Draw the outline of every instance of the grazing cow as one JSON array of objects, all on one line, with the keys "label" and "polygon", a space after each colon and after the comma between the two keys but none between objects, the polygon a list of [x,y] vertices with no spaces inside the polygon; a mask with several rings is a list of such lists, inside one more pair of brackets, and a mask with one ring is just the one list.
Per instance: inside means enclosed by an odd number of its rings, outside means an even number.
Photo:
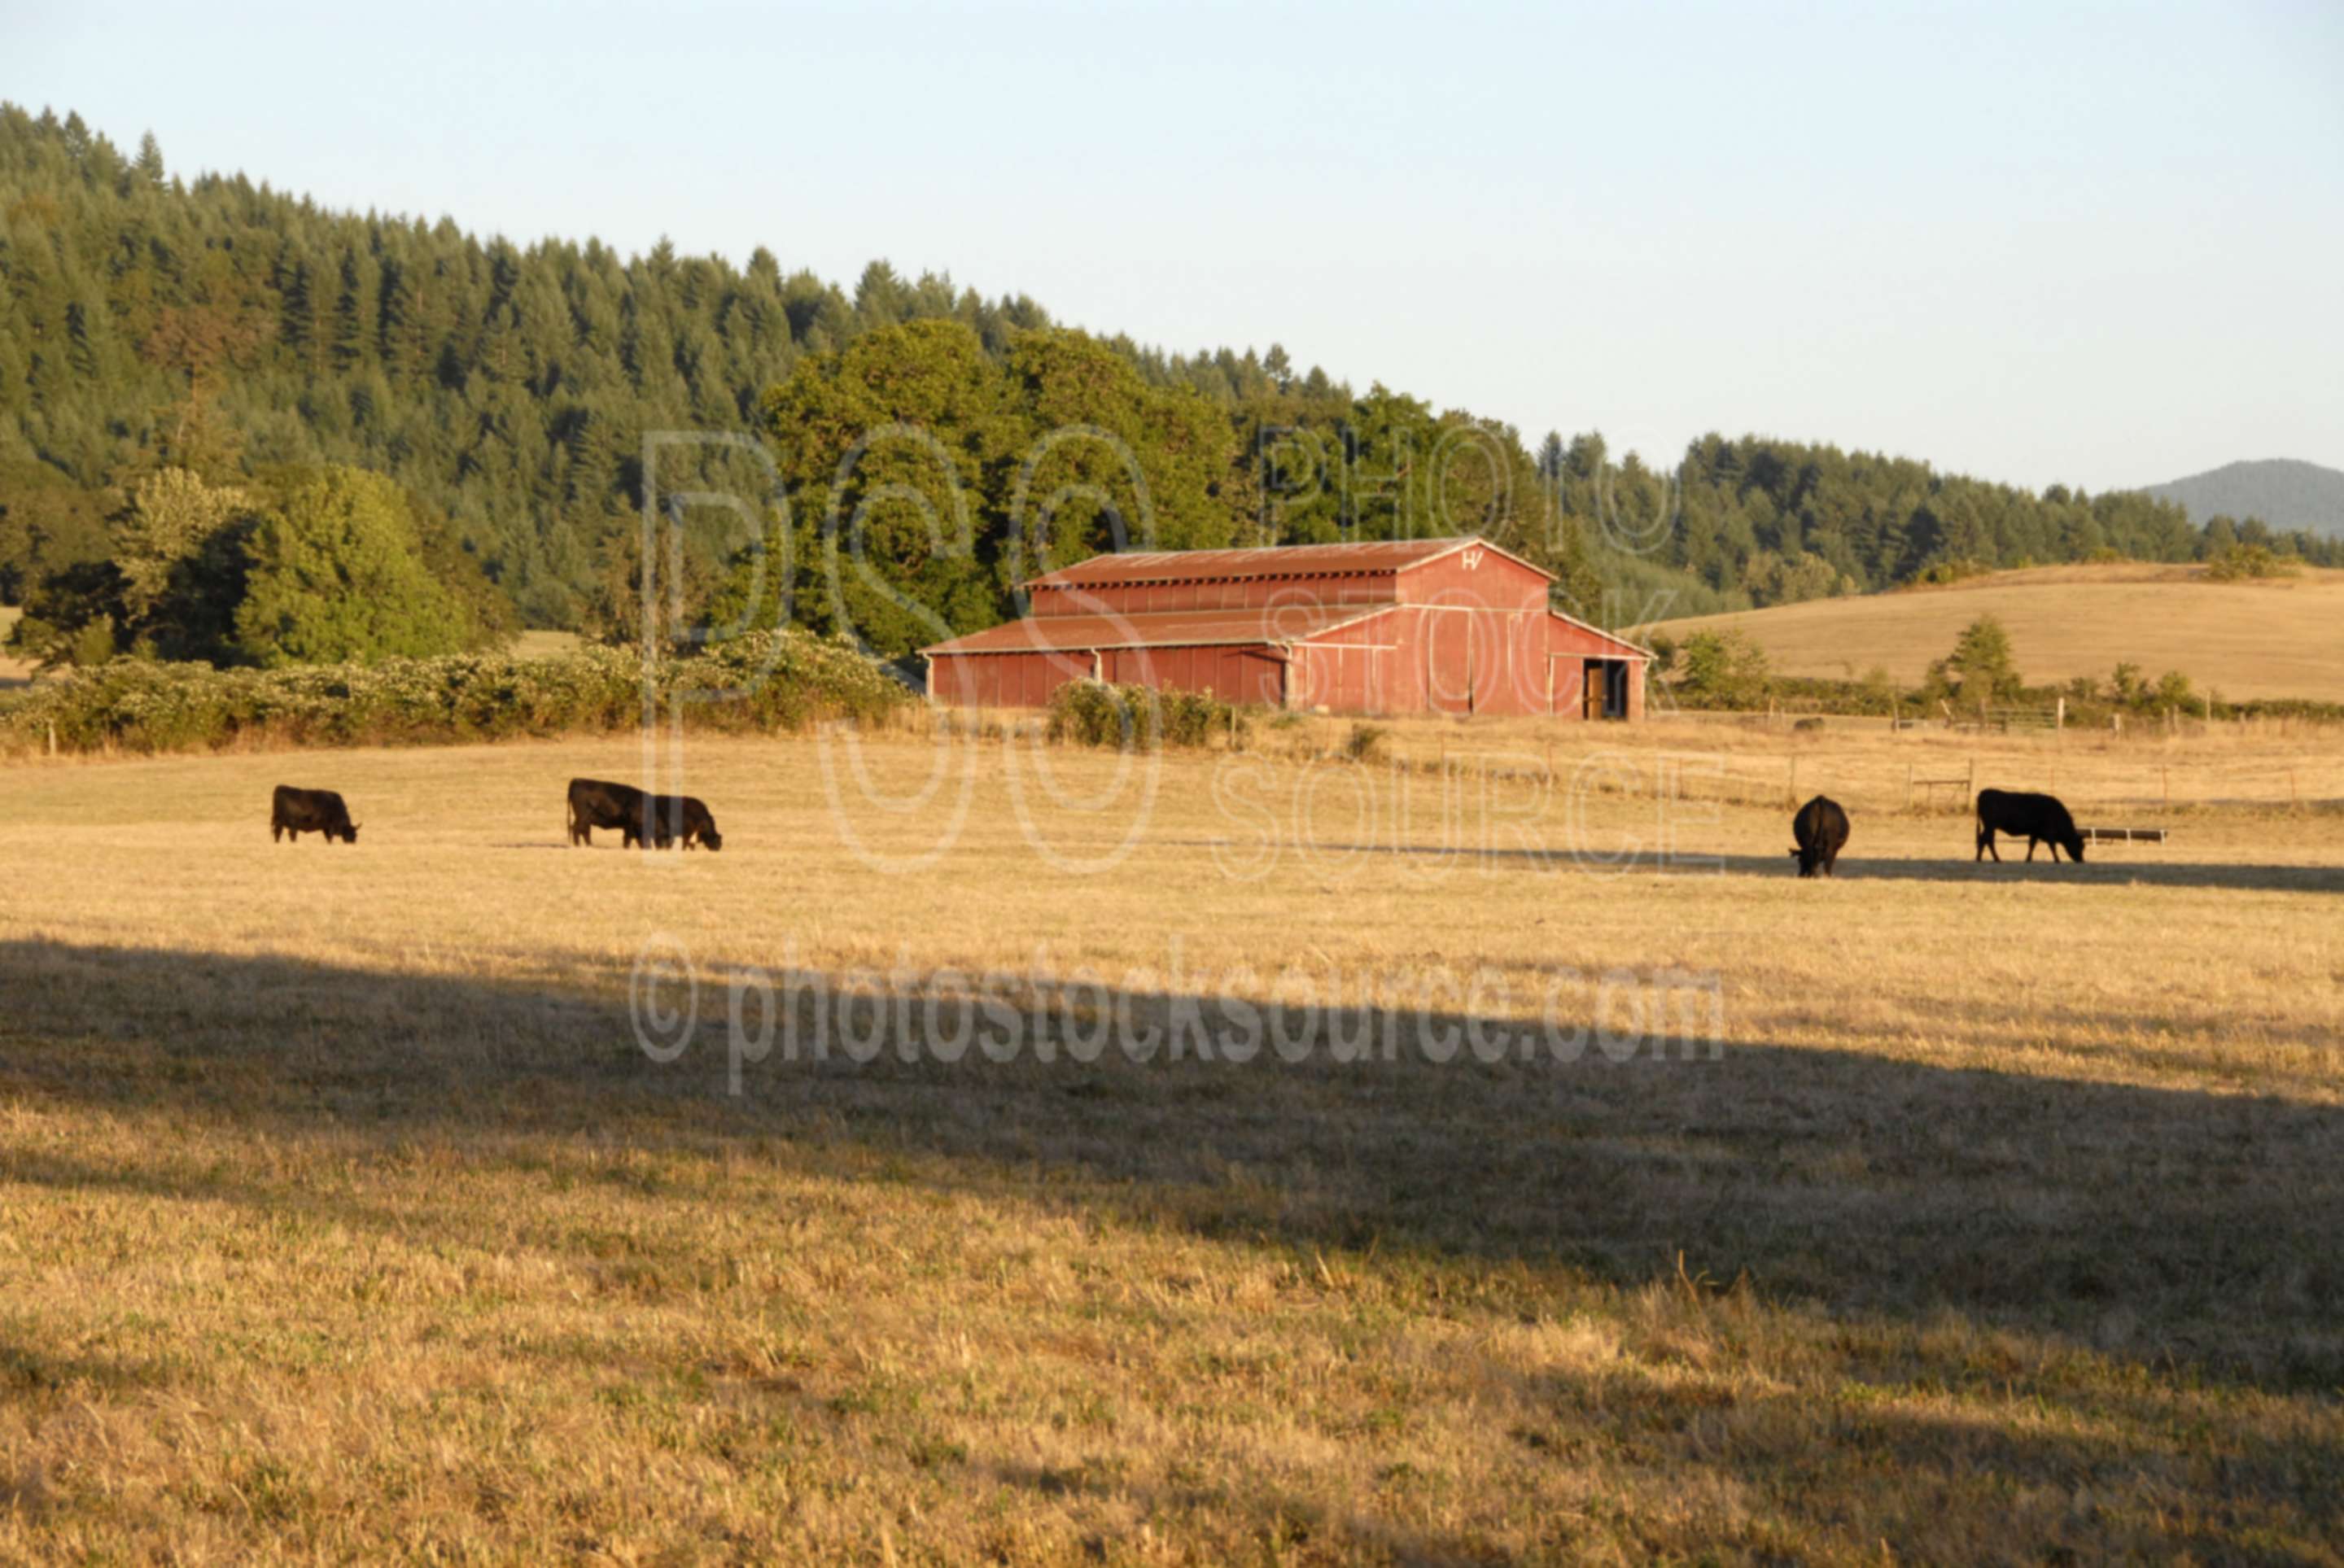
[{"label": "grazing cow", "polygon": [[621,829],[624,848],[641,848],[646,838],[646,809],[652,798],[635,786],[586,779],[572,779],[568,785],[567,822],[571,845],[591,845],[593,828]]},{"label": "grazing cow", "polygon": [[721,851],[722,840],[707,805],[697,798],[660,795],[650,797],[654,839],[659,848],[664,849],[680,837],[682,848],[691,850],[699,842],[712,851]]},{"label": "grazing cow", "polygon": [[1817,796],[1804,804],[1793,817],[1793,830],[1797,847],[1789,852],[1798,860],[1800,877],[1834,876],[1837,855],[1845,845],[1850,832],[1849,819],[1842,807],[1826,797]]},{"label": "grazing cow", "polygon": [[1999,862],[1994,839],[1997,832],[2028,839],[2028,861],[2032,860],[2038,842],[2049,843],[2055,863],[2063,847],[2075,862],[2084,860],[2083,839],[2065,805],[2055,797],[2046,794],[1988,789],[1980,791],[1976,799],[1976,853],[1973,859],[1982,859],[1990,854]]},{"label": "grazing cow", "polygon": [[289,833],[294,843],[304,831],[321,833],[328,843],[337,839],[355,845],[359,829],[350,819],[345,801],[338,793],[331,790],[302,789],[281,785],[275,788],[272,796],[271,826],[272,841],[282,841],[282,836]]}]

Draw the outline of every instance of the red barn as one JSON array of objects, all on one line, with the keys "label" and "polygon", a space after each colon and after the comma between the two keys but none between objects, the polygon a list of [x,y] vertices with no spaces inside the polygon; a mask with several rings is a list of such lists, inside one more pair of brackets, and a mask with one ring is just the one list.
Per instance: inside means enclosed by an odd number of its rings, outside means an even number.
[{"label": "red barn", "polygon": [[1641,719],[1649,650],[1549,608],[1550,573],[1477,537],[1105,555],[1030,580],[1027,617],[925,648],[932,700],[960,706],[1042,706],[1062,683],[1082,678],[1211,693],[1239,703],[1351,713],[1490,714]]}]

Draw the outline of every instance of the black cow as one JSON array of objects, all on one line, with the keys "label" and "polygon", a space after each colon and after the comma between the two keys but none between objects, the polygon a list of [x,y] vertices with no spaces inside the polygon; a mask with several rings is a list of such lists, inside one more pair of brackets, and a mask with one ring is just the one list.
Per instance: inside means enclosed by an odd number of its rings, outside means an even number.
[{"label": "black cow", "polygon": [[1980,791],[1976,799],[1976,853],[1973,859],[1982,859],[1990,854],[1999,862],[1994,839],[1997,832],[2029,839],[2027,860],[2032,861],[2038,842],[2050,844],[2055,863],[2063,847],[2075,862],[2084,860],[2083,839],[2065,805],[2056,798],[2046,794],[1988,789]]},{"label": "black cow", "polygon": [[1834,876],[1837,855],[1845,845],[1850,832],[1849,819],[1842,807],[1826,797],[1817,796],[1804,804],[1793,817],[1793,830],[1797,847],[1789,852],[1798,860],[1800,877]]},{"label": "black cow", "polygon": [[621,829],[624,848],[640,848],[645,838],[646,806],[651,798],[635,786],[586,779],[572,779],[568,785],[567,822],[571,845],[591,845],[593,828]]},{"label": "black cow", "polygon": [[344,799],[337,791],[278,786],[273,789],[271,817],[271,841],[282,841],[283,835],[290,833],[293,842],[305,831],[321,833],[328,843],[337,839],[355,845],[359,829],[351,820]]},{"label": "black cow", "polygon": [[650,798],[655,843],[663,849],[680,837],[682,848],[692,849],[697,841],[712,851],[721,851],[722,840],[706,804],[696,797],[658,795]]}]

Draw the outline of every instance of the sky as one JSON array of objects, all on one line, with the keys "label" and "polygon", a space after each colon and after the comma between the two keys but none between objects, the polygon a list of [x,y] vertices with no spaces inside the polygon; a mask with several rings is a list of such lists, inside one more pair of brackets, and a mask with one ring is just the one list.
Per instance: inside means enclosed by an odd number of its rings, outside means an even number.
[{"label": "sky", "polygon": [[181,6],[0,0],[0,99],[77,113],[127,148],[153,130],[174,173],[237,170],[334,206],[424,215],[524,243],[548,235],[745,258],[757,245],[850,287],[869,259],[1043,303],[1058,320],[1176,349],[1283,344],[1296,362],[1545,432],[1594,430],[1662,464],[1706,430],[1830,441],[2017,484],[2127,487],[2269,456],[2344,466],[2344,4],[2105,5],[1095,5]]}]

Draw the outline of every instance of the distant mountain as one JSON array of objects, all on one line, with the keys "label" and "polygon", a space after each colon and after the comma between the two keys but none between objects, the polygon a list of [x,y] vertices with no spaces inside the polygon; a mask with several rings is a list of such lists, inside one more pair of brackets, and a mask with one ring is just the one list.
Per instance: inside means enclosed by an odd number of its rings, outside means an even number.
[{"label": "distant mountain", "polygon": [[2228,516],[2238,521],[2257,517],[2277,531],[2306,529],[2332,538],[2344,538],[2344,472],[2305,461],[2275,459],[2235,462],[2211,471],[2146,487],[2147,496],[2180,504],[2200,527],[2216,516]]}]

